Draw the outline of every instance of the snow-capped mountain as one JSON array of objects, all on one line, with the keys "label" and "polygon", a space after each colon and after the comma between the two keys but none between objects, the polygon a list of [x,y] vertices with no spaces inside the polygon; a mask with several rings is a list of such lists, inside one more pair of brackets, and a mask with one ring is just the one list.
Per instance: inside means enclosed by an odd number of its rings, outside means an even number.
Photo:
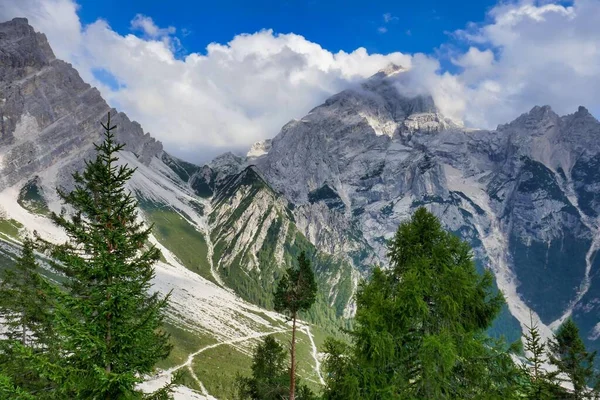
[{"label": "snow-capped mountain", "polygon": [[[172,157],[138,124],[112,109],[118,140],[127,144],[121,160],[139,168],[129,185],[140,201],[141,217],[155,225],[153,240],[163,251],[164,258],[157,267],[156,287],[164,292],[173,289],[170,323],[198,337],[197,347],[148,385],[164,382],[175,369],[184,366],[192,373],[191,387],[214,394],[195,366],[199,356],[221,344],[247,350],[255,337],[288,329],[280,317],[270,312],[272,284],[302,249],[308,252],[316,269],[320,288],[318,303],[308,318],[323,328],[353,314],[352,295],[361,276],[366,276],[374,263],[386,264],[385,242],[414,210],[423,205],[439,216],[444,226],[472,243],[479,267],[492,269],[509,305],[493,330],[515,337],[532,310],[546,334],[571,314],[592,346],[600,349],[600,266],[595,257],[600,244],[600,123],[583,107],[573,114],[560,117],[547,106],[536,108],[494,131],[471,130],[441,114],[430,96],[404,96],[398,89],[404,69],[392,65],[356,87],[334,95],[303,118],[287,123],[275,138],[254,144],[245,157],[226,153],[202,167]],[[34,230],[57,241],[63,238],[47,219],[47,211],[61,209],[54,192],[57,186],[69,187],[71,173],[81,167],[101,135],[100,123],[111,109],[96,90],[84,82],[70,65],[55,58],[44,34],[36,33],[24,18],[0,24],[0,261],[9,263],[23,235]],[[307,380],[319,381],[318,359],[311,329],[306,324]]]}]

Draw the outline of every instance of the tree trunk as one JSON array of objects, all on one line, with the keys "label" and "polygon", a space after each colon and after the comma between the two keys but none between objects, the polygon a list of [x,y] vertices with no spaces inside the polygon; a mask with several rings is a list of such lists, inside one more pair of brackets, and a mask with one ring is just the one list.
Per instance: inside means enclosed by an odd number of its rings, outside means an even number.
[{"label": "tree trunk", "polygon": [[295,370],[296,366],[295,359],[295,344],[296,322],[296,313],[294,313],[293,316],[292,340],[291,343],[291,356],[290,379],[290,393],[289,400],[295,400]]},{"label": "tree trunk", "polygon": [[22,326],[22,342],[23,346],[26,346],[27,336],[26,338],[27,333],[26,332],[25,317],[23,312],[23,317],[21,322]]}]

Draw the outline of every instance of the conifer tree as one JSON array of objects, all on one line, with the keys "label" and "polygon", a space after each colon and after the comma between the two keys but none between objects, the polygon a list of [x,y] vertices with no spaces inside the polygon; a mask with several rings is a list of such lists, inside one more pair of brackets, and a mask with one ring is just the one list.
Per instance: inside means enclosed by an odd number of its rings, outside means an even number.
[{"label": "conifer tree", "polygon": [[277,342],[273,336],[269,335],[264,338],[263,342],[258,345],[254,351],[252,365],[252,378],[238,378],[240,388],[239,393],[240,399],[263,400],[276,400],[280,399],[289,393],[289,379],[286,373],[286,352],[282,345]]},{"label": "conifer tree", "polygon": [[51,313],[47,290],[48,284],[39,273],[39,267],[35,259],[33,242],[27,237],[23,244],[21,255],[16,261],[14,268],[3,271],[0,286],[0,315],[3,319],[3,333],[7,339],[20,341],[23,346],[43,346],[50,328]]},{"label": "conifer tree", "polygon": [[10,377],[4,373],[0,372],[0,399],[21,400],[37,400],[34,396],[16,385],[14,383]]},{"label": "conifer tree", "polygon": [[51,217],[56,225],[64,229],[69,240],[60,246],[45,242],[45,247],[56,261],[55,267],[64,273],[67,278],[64,291],[57,299],[55,323],[60,338],[63,355],[59,364],[50,366],[48,370],[59,383],[64,397],[87,399],[125,399],[142,397],[135,387],[159,360],[166,358],[170,351],[168,336],[161,328],[168,297],[162,297],[157,293],[150,293],[155,263],[160,257],[159,249],[146,245],[151,229],[138,220],[137,202],[125,186],[136,170],[118,162],[117,154],[125,145],[116,143],[109,115],[107,123],[102,125],[104,129],[104,141],[96,146],[96,158],[86,162],[84,171],[73,175],[75,188],[69,192],[59,189],[57,193],[71,212],[52,213]]},{"label": "conifer tree", "polygon": [[553,339],[549,341],[548,346],[549,350],[548,355],[550,363],[556,367],[557,371],[554,375],[556,378],[561,373],[565,375],[573,388],[570,398],[575,400],[590,399],[595,399],[599,397],[598,385],[599,385],[598,377],[594,369],[594,363],[596,352],[588,352],[579,333],[579,329],[573,320],[569,318],[560,326]]},{"label": "conifer tree", "polygon": [[317,289],[317,284],[309,261],[304,251],[298,257],[298,266],[287,269],[284,275],[278,283],[274,296],[274,307],[276,311],[286,314],[292,320],[292,335],[290,351],[290,381],[289,400],[295,400],[296,373],[296,363],[295,358],[296,354],[296,323],[299,311],[307,311],[314,303],[316,299]]},{"label": "conifer tree", "polygon": [[[285,349],[272,335],[268,335],[263,340],[255,349],[253,354],[252,369],[252,377],[238,377],[237,381],[238,385],[238,398],[241,400],[279,400],[285,398],[289,393],[289,389],[290,377],[286,370],[286,364],[287,358]],[[310,400],[315,397],[308,387],[300,384],[298,392],[296,395],[296,400]]]},{"label": "conifer tree", "polygon": [[527,331],[524,336],[525,361],[522,367],[528,377],[527,398],[531,400],[549,400],[554,398],[561,389],[552,381],[551,377],[544,368],[546,361],[546,348],[545,344],[542,340],[538,327],[533,321],[533,318],[530,314],[530,325],[526,327]]},{"label": "conifer tree", "polygon": [[38,267],[33,250],[34,246],[33,242],[28,238],[24,240],[20,257],[17,258],[14,268],[8,269],[3,272],[0,285],[0,313],[2,329],[2,340],[0,340],[0,373],[4,378],[4,391],[12,385],[19,389],[15,391],[15,398],[23,397],[29,394],[41,398],[45,398],[55,385],[40,374],[37,368],[37,360],[41,355],[50,360],[52,354],[57,355],[54,351],[55,338],[52,327],[52,285],[39,274]]},{"label": "conifer tree", "polygon": [[376,268],[369,280],[360,284],[356,296],[357,308],[354,328],[350,332],[352,340],[350,348],[346,349],[338,343],[330,342],[326,364],[328,380],[324,398],[329,399],[359,398],[364,399],[508,399],[516,397],[518,370],[505,348],[488,337],[485,333],[503,305],[503,296],[493,290],[493,279],[489,270],[480,276],[476,271],[470,247],[456,236],[444,231],[436,217],[420,207],[410,221],[402,223],[389,244],[390,269]]}]

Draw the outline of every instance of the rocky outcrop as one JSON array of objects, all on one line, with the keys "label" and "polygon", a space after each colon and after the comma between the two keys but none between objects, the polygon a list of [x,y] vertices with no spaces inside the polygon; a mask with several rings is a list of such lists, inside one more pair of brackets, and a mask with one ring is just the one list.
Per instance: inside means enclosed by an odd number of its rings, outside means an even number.
[{"label": "rocky outcrop", "polygon": [[45,36],[34,31],[25,18],[18,18],[0,24],[0,189],[10,186],[56,164],[72,159],[60,168],[59,184],[68,184],[70,173],[79,166],[93,148],[93,143],[100,139],[102,132],[100,121],[105,121],[108,112],[113,113],[112,122],[118,126],[116,132],[117,140],[127,145],[127,149],[136,155],[142,163],[148,164],[151,158],[162,152],[162,145],[145,132],[137,122],[129,120],[126,115],[110,108],[97,90],[83,81],[76,70],[69,64],[55,58]]}]

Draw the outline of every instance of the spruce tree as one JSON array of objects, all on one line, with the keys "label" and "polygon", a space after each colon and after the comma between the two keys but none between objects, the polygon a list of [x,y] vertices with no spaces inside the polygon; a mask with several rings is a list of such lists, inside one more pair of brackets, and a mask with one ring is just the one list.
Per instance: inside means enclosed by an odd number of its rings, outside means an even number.
[{"label": "spruce tree", "polygon": [[486,331],[503,306],[503,296],[493,290],[493,277],[488,270],[481,275],[476,272],[470,247],[456,236],[444,231],[436,217],[420,207],[410,220],[401,224],[389,244],[390,269],[375,268],[369,280],[360,283],[356,296],[357,309],[354,328],[350,332],[352,345],[347,349],[338,343],[330,342],[326,365],[327,385],[324,398],[329,399],[355,398],[366,399],[508,399],[516,397],[516,383],[519,373],[505,347],[488,337]]},{"label": "spruce tree", "polygon": [[159,249],[147,244],[151,229],[138,220],[136,200],[125,186],[136,170],[119,163],[117,154],[125,145],[116,143],[109,115],[107,123],[102,125],[104,132],[104,142],[95,145],[96,158],[86,162],[84,171],[73,175],[75,188],[69,192],[59,189],[58,194],[70,212],[52,213],[50,218],[68,234],[68,241],[60,245],[45,244],[51,255],[57,261],[54,266],[66,275],[65,289],[57,299],[55,323],[60,338],[63,355],[61,362],[48,368],[59,383],[64,397],[87,399],[126,399],[143,397],[135,388],[153,368],[157,361],[166,358],[170,351],[168,336],[161,328],[168,296],[162,297],[157,293],[150,293],[155,263],[160,257]]},{"label": "spruce tree", "polygon": [[274,307],[276,311],[287,315],[292,320],[292,335],[290,351],[290,381],[289,400],[295,400],[296,373],[296,363],[295,358],[296,354],[296,323],[299,311],[308,311],[316,300],[317,288],[317,284],[310,263],[304,251],[297,257],[298,264],[297,268],[291,267],[287,269],[284,275],[278,283],[274,295]]},{"label": "spruce tree", "polygon": [[522,367],[528,378],[528,385],[526,389],[527,398],[531,400],[552,400],[561,389],[552,381],[551,377],[543,366],[546,362],[546,348],[545,344],[542,340],[538,327],[533,321],[531,314],[530,316],[530,325],[526,327],[527,331],[524,335],[524,341],[525,359]]},{"label": "spruce tree", "polygon": [[252,368],[252,376],[249,378],[239,378],[240,389],[239,394],[240,399],[260,400],[278,400],[285,396],[289,391],[289,380],[286,370],[286,352],[282,345],[277,342],[273,336],[269,335],[264,338],[263,342],[256,347],[253,354]]},{"label": "spruce tree", "polygon": [[[286,370],[286,364],[287,358],[285,348],[271,335],[265,337],[261,343],[256,347],[253,354],[252,369],[252,377],[238,377],[237,381],[238,387],[238,398],[241,400],[279,400],[286,397],[289,393],[289,389],[290,377]],[[296,396],[296,400],[310,400],[314,398],[313,394],[307,386],[299,384]]]},{"label": "spruce tree", "polygon": [[36,397],[14,384],[11,378],[7,375],[1,372],[0,373],[0,399],[21,400],[36,400]]},{"label": "spruce tree", "polygon": [[3,333],[7,339],[20,341],[23,346],[42,346],[50,329],[51,313],[47,290],[48,284],[39,273],[39,267],[34,256],[34,243],[27,237],[23,244],[21,255],[17,258],[14,268],[3,271],[0,286],[0,315],[3,320]]},{"label": "spruce tree", "polygon": [[14,268],[8,269],[3,272],[0,285],[0,316],[2,320],[2,340],[0,340],[0,372],[5,378],[5,391],[10,386],[7,382],[18,388],[18,397],[22,397],[28,393],[39,398],[46,398],[55,385],[39,373],[37,359],[41,357],[48,359],[57,357],[54,347],[56,339],[53,332],[52,323],[52,285],[39,274],[39,268],[34,255],[34,243],[27,237],[23,244],[21,254],[16,260]]},{"label": "spruce tree", "polygon": [[569,318],[560,326],[555,335],[554,339],[549,341],[548,346],[549,350],[548,355],[550,363],[556,367],[557,373],[554,374],[557,378],[560,373],[564,374],[573,388],[571,396],[574,400],[591,399],[595,399],[599,397],[598,386],[598,377],[594,369],[594,363],[596,352],[588,352],[579,333],[579,329],[573,320]]}]

